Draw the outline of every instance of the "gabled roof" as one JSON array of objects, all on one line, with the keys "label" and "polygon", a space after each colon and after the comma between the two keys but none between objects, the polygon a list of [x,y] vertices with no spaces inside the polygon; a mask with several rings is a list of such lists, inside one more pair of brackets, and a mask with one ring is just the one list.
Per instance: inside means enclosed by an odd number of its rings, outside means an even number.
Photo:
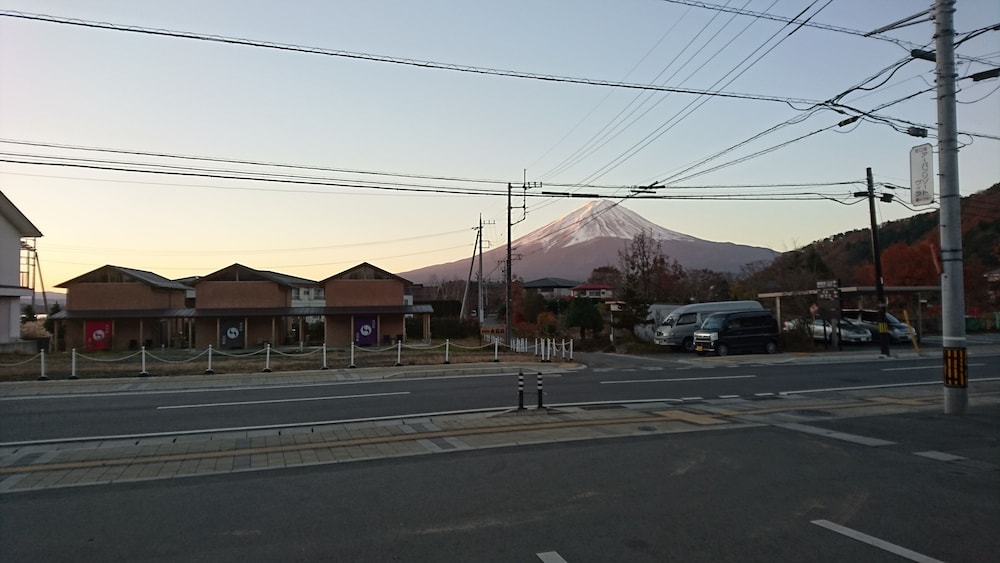
[{"label": "gabled roof", "polygon": [[576,286],[571,289],[576,290],[609,290],[614,288],[610,285],[602,284],[588,284],[584,283]]},{"label": "gabled roof", "polygon": [[406,286],[412,285],[412,282],[366,262],[364,262],[349,269],[334,275],[324,280],[320,283],[335,279],[355,279],[364,280],[381,279],[401,281]]},{"label": "gabled roof", "polygon": [[577,286],[580,282],[559,278],[542,278],[523,283],[523,287],[526,289],[559,288],[572,288]]},{"label": "gabled roof", "polygon": [[314,286],[318,283],[311,280],[274,272],[258,270],[236,263],[197,279],[195,285],[208,281],[269,281],[285,287],[295,287]]},{"label": "gabled roof", "polygon": [[0,215],[8,221],[18,232],[21,237],[39,237],[43,236],[39,229],[33,225],[29,219],[24,215],[20,211],[1,191],[0,194]]},{"label": "gabled roof", "polygon": [[76,283],[107,283],[140,282],[159,289],[185,290],[192,289],[188,286],[151,272],[111,265],[106,265],[92,271],[57,285],[56,287],[65,288]]}]

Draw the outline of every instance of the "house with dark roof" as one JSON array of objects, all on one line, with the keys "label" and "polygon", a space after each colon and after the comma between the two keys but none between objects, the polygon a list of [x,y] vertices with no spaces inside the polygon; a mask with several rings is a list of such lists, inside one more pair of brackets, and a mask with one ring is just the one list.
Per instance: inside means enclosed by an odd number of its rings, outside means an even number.
[{"label": "house with dark roof", "polygon": [[65,342],[64,349],[75,348],[90,350],[125,350],[140,347],[182,347],[234,349],[303,343],[304,325],[309,319],[318,319],[323,325],[325,343],[332,346],[367,345],[406,340],[405,317],[415,315],[422,316],[425,335],[429,335],[432,306],[407,304],[405,290],[410,282],[366,262],[319,282],[269,271],[257,270],[241,264],[234,264],[210,274],[176,281],[149,272],[116,266],[105,266],[56,286],[67,289],[67,308],[52,316],[61,328]]},{"label": "house with dark roof", "polygon": [[614,299],[614,290],[612,286],[603,284],[581,284],[570,289],[574,298],[584,297],[596,300],[605,301]]},{"label": "house with dark roof", "polygon": [[0,309],[0,350],[21,350],[28,351],[27,345],[20,342],[21,330],[20,317],[21,313],[20,297],[31,295],[32,289],[23,286],[21,280],[21,256],[23,239],[43,236],[39,229],[0,191]]},{"label": "house with dark roof", "polygon": [[559,278],[542,278],[523,283],[522,286],[527,293],[536,293],[547,299],[571,298],[572,294],[572,288],[578,286],[580,282]]},{"label": "house with dark roof", "polygon": [[[190,330],[189,320],[194,311],[186,306],[187,295],[191,287],[151,272],[112,265],[106,265],[55,286],[67,290],[65,309],[51,317],[58,322],[56,329],[61,331],[67,347],[91,351],[136,349],[141,346],[152,347],[172,347],[180,344]],[[61,339],[57,331],[56,339]]]}]

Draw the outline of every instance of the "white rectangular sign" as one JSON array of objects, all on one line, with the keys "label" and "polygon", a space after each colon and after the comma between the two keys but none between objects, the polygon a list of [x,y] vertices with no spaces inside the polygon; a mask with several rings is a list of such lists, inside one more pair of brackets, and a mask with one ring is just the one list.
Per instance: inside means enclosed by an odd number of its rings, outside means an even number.
[{"label": "white rectangular sign", "polygon": [[910,155],[911,204],[915,206],[928,205],[934,201],[934,187],[933,152],[931,144],[924,144],[911,148]]}]

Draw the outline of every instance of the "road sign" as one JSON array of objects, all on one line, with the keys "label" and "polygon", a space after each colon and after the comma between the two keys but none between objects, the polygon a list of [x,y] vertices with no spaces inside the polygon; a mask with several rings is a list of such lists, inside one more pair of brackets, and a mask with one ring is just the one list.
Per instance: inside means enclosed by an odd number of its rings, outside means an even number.
[{"label": "road sign", "polygon": [[927,205],[933,202],[934,194],[933,150],[931,144],[924,144],[912,148],[910,154],[911,204],[915,206]]}]

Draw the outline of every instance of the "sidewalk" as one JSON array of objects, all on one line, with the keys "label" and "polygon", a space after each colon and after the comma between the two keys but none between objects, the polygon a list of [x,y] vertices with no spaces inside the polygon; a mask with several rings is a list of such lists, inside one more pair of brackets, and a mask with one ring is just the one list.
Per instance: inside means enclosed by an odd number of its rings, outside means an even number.
[{"label": "sidewalk", "polygon": [[[773,426],[868,445],[882,445],[878,440],[825,429],[817,425],[851,418],[941,412],[941,388],[925,386],[814,394],[703,400],[678,404],[656,403],[569,406],[410,418],[209,433],[193,433],[61,443],[41,443],[0,446],[0,493],[213,475],[498,448],[575,441]],[[979,383],[970,392],[970,411],[996,427],[1000,424],[1000,382]],[[355,378],[400,376],[398,372],[352,372],[348,375],[330,372],[293,374],[298,381],[345,376]],[[996,458],[972,460],[981,468],[997,471],[1000,461],[995,440],[980,449]],[[100,388],[110,383],[71,381],[62,386],[67,389]],[[930,452],[943,462],[964,463],[966,457],[948,452]],[[525,367],[505,365],[462,368],[508,373]],[[257,380],[257,375],[230,375],[229,385]],[[181,382],[148,379],[130,385],[165,386]],[[31,394],[34,385],[19,385],[18,393]],[[276,374],[268,374],[265,382],[274,380]],[[414,370],[402,370],[412,377]]]}]

